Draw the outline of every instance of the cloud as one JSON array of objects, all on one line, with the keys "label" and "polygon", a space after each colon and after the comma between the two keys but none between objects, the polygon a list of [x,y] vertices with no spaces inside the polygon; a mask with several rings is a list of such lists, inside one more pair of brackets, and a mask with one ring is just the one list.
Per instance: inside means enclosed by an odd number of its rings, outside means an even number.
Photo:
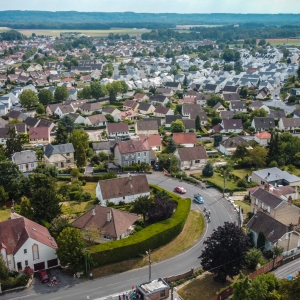
[{"label": "cloud", "polygon": [[6,1],[2,0],[1,6],[1,10],[38,10],[61,11],[75,10],[78,11],[89,11],[93,12],[97,11],[106,12],[122,12],[127,11],[156,13],[161,12],[174,13],[172,12],[181,13],[262,13],[300,13],[300,1],[292,0],[199,0],[114,0],[63,0],[65,1],[57,0],[46,1],[36,0],[22,0]]}]

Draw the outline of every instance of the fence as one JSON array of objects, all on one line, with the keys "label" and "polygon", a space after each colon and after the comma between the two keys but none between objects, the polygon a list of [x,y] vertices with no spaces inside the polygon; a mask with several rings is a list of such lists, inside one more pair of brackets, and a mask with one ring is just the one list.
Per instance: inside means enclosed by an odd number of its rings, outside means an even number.
[{"label": "fence", "polygon": [[194,269],[192,268],[191,270],[181,274],[175,275],[168,277],[167,277],[163,279],[167,282],[174,282],[179,280],[185,278],[192,276],[194,273]]},{"label": "fence", "polygon": [[[278,265],[281,265],[281,263],[283,260],[283,256],[278,256],[273,260],[269,262],[265,265],[263,266],[259,269],[248,275],[251,280],[260,275],[268,272]],[[233,290],[231,286],[230,286],[211,299],[212,300],[220,300],[224,299],[233,293]]]}]

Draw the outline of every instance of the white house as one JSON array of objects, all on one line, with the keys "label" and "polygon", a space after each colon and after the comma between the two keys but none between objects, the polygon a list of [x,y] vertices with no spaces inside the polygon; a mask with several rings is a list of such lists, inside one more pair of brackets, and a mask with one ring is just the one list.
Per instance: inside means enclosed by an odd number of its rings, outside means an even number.
[{"label": "white house", "polygon": [[49,233],[48,229],[24,217],[12,212],[11,215],[11,219],[0,223],[0,238],[1,242],[0,247],[1,253],[8,268],[14,271],[22,271],[27,265],[36,271],[42,269],[51,268],[60,265],[56,255],[57,245],[55,240]]},{"label": "white house", "polygon": [[146,175],[138,175],[134,176],[130,175],[126,177],[123,177],[105,180],[100,180],[96,187],[96,196],[102,205],[106,205],[106,201],[112,202],[116,204],[122,201],[129,203],[141,196],[150,196],[150,191]]},{"label": "white house", "polygon": [[269,141],[270,141],[271,137],[271,134],[269,132],[263,131],[264,132],[259,132],[254,135],[254,139],[259,145],[263,146],[267,146]]},{"label": "white house", "polygon": [[38,159],[35,151],[31,150],[24,150],[26,151],[16,152],[14,153],[12,157],[12,161],[16,164],[18,165],[20,171],[23,172],[30,172],[34,170],[38,165]]},{"label": "white house", "polygon": [[178,159],[178,167],[180,170],[189,169],[199,169],[204,167],[207,161],[208,157],[204,146],[199,146],[195,147],[190,147],[178,148],[174,153],[174,154]]}]

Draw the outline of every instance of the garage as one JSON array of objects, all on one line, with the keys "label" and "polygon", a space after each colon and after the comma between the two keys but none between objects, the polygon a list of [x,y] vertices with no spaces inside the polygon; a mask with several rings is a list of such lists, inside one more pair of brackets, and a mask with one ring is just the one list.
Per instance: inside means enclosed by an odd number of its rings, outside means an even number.
[{"label": "garage", "polygon": [[47,263],[48,268],[54,267],[58,265],[58,259],[56,258],[57,259],[48,260]]},{"label": "garage", "polygon": [[41,262],[41,263],[34,264],[34,270],[36,271],[40,270],[45,269],[45,262]]}]

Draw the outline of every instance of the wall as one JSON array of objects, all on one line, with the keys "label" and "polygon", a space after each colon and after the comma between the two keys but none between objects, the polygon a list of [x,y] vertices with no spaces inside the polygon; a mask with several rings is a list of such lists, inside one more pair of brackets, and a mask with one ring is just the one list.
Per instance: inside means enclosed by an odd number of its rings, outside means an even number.
[{"label": "wall", "polygon": [[194,269],[192,268],[191,270],[181,274],[175,275],[169,277],[165,277],[164,279],[167,283],[172,282],[178,281],[178,280],[192,276],[194,273]]}]

